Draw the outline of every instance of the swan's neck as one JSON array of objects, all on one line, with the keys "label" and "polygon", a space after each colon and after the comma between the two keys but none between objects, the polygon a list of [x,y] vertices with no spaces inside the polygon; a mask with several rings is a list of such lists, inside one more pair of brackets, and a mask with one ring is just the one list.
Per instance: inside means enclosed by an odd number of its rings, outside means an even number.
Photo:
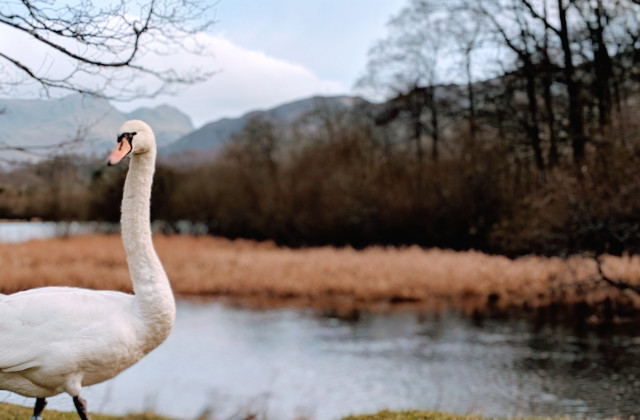
[{"label": "swan's neck", "polygon": [[122,237],[135,296],[136,310],[139,314],[142,344],[146,353],[161,343],[169,335],[175,316],[175,302],[168,279],[153,246],[150,225],[150,205],[151,189],[155,165],[155,153],[151,152],[132,156],[125,184],[121,212],[121,223]]}]

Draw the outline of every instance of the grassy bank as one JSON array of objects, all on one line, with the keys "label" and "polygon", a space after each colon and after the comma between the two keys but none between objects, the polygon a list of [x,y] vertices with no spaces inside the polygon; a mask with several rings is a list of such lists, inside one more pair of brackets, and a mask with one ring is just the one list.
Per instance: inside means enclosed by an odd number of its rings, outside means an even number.
[{"label": "grassy bank", "polygon": [[[461,415],[446,413],[427,411],[403,411],[399,412],[389,411],[381,411],[374,414],[357,415],[346,417],[341,420],[486,420],[489,418],[470,415]],[[545,418],[529,418],[528,420],[542,420]],[[511,420],[527,420],[524,418],[511,418]],[[548,420],[551,418],[546,418]]]},{"label": "grassy bank", "polygon": [[[450,414],[446,413],[418,411],[404,411],[400,412],[384,411],[375,414],[355,415],[346,417],[342,420],[486,420],[489,418],[474,416]],[[25,419],[30,417],[32,409],[11,404],[0,403],[0,420],[6,420]],[[169,420],[151,413],[143,413],[141,414],[126,415],[122,417],[98,415],[99,414],[91,414],[92,420]],[[77,414],[73,412],[62,412],[50,410],[46,410],[43,417],[47,420],[77,420]],[[256,417],[247,416],[246,420],[255,419]],[[537,420],[542,420],[541,418],[537,418]],[[523,418],[519,420],[527,420]],[[532,418],[528,420],[536,420]]]},{"label": "grassy bank", "polygon": [[[434,309],[453,307],[469,313],[517,308],[531,310],[543,308],[571,307],[582,310],[587,319],[597,323],[602,318],[633,317],[640,313],[640,296],[632,290],[619,290],[603,281],[592,258],[573,257],[568,259],[536,257],[512,259],[475,252],[460,252],[412,247],[402,249],[374,247],[359,251],[348,248],[325,247],[294,250],[251,241],[233,241],[212,237],[156,236],[154,242],[177,294],[249,299],[266,305],[282,302],[350,308],[375,304],[390,305],[408,303]],[[8,293],[48,285],[62,285],[131,291],[124,252],[119,235],[92,235],[13,244],[0,244],[0,265],[4,268],[0,281],[0,293]],[[605,256],[603,270],[607,276],[636,286],[640,284],[640,258]]]},{"label": "grassy bank", "polygon": [[[5,403],[0,403],[0,420],[29,419],[33,413],[33,408],[25,407],[17,405]],[[96,414],[91,413],[91,420],[169,420],[152,413],[144,413],[121,416],[122,417]],[[74,412],[63,412],[44,409],[43,418],[47,420],[78,420],[78,415]]]}]

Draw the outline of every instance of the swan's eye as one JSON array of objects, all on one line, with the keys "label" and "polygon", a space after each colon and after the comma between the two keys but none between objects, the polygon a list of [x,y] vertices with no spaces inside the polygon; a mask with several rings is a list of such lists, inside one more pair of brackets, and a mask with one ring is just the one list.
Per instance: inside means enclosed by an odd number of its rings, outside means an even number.
[{"label": "swan's eye", "polygon": [[117,143],[121,143],[123,139],[129,140],[127,141],[130,143],[134,142],[133,141],[133,137],[138,133],[134,132],[126,132],[121,134],[120,134],[117,139]]}]

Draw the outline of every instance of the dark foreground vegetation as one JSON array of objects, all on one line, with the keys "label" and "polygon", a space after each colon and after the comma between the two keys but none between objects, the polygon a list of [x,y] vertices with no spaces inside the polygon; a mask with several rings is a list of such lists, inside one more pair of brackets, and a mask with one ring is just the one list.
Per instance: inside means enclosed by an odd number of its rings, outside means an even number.
[{"label": "dark foreground vegetation", "polygon": [[[203,223],[215,235],[273,240],[287,246],[389,244],[478,250],[512,256],[530,253],[561,255],[584,252],[634,253],[640,250],[640,55],[635,47],[640,36],[640,6],[631,1],[530,2],[523,0],[454,1],[443,4],[414,0],[390,22],[390,36],[372,50],[368,74],[360,84],[393,92],[389,100],[378,105],[359,100],[353,107],[331,107],[319,99],[316,111],[287,127],[275,121],[253,119],[206,163],[173,165],[174,159],[165,158],[158,169],[153,192],[153,217],[172,224],[182,219]],[[0,218],[117,221],[124,168],[107,168],[101,163],[83,162],[77,158],[63,157],[0,174]],[[469,83],[450,85],[439,83],[437,57],[456,52]],[[475,81],[470,70],[478,57],[502,70],[483,82]],[[451,33],[451,18],[479,23],[471,32]],[[498,57],[487,60],[486,50],[503,52]]]}]

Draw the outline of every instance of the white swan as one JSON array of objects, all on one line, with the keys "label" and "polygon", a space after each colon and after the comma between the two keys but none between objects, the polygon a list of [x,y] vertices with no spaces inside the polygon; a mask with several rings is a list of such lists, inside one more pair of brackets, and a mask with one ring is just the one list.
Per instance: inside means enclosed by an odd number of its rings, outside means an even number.
[{"label": "white swan", "polygon": [[117,147],[109,159],[109,165],[115,164],[130,154],[131,160],[124,188],[121,212],[122,237],[135,295],[111,291],[100,291],[67,287],[48,287],[29,290],[10,295],[0,295],[0,390],[7,390],[24,396],[37,398],[33,419],[39,419],[46,402],[45,398],[65,392],[72,396],[80,418],[87,420],[86,404],[80,397],[81,388],[108,380],[135,363],[165,340],[171,330],[175,316],[175,302],[168,279],[152,244],[150,225],[150,195],[156,155],[155,139],[151,128],[142,121],[133,120],[125,123],[120,129]]}]

